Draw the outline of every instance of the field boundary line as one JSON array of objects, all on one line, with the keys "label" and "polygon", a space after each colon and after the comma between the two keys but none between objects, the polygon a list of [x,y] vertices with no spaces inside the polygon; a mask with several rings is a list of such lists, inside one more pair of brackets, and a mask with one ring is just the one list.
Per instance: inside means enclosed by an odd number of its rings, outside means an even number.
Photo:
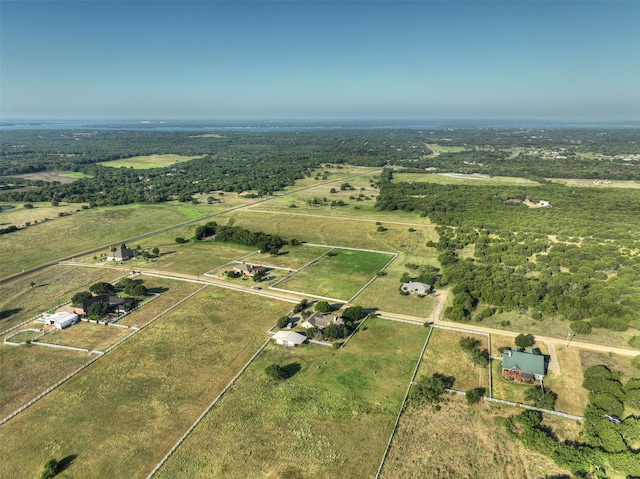
[{"label": "field boundary line", "polygon": [[393,439],[397,431],[401,417],[405,409],[410,390],[414,382],[427,347],[434,328],[430,327],[428,334],[418,359],[408,386],[401,406],[388,442],[379,467],[376,474],[375,479],[379,479],[383,469],[387,457],[392,444]]},{"label": "field boundary line", "polygon": [[146,477],[146,479],[151,479],[190,434],[199,424],[209,412],[231,387],[245,370],[249,367],[256,358],[265,348],[271,340],[271,337],[265,341],[249,360],[210,404],[172,447],[169,451]]},{"label": "field boundary line", "polygon": [[[4,418],[0,420],[0,425],[5,423],[54,390],[95,362],[106,354],[143,329],[193,296],[206,288],[210,285],[207,284],[174,304],[138,328],[130,328],[134,330],[113,344],[103,352],[82,365],[78,368],[42,392],[37,395]],[[93,352],[92,350],[89,354]]]},{"label": "field boundary line", "polygon": [[[358,296],[370,285],[378,278],[378,274],[375,274],[365,285],[348,300],[348,303],[351,303]],[[384,272],[387,267],[397,258],[399,254],[398,253],[394,253],[392,258],[380,269],[380,273]]]}]

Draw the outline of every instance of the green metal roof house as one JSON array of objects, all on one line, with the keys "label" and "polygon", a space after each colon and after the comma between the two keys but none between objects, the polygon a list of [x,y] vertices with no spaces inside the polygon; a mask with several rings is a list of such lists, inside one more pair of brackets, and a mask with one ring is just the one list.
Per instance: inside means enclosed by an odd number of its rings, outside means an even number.
[{"label": "green metal roof house", "polygon": [[541,380],[545,375],[545,356],[538,351],[529,348],[524,351],[506,349],[503,353],[502,376],[515,381],[526,382],[531,382],[535,380]]}]

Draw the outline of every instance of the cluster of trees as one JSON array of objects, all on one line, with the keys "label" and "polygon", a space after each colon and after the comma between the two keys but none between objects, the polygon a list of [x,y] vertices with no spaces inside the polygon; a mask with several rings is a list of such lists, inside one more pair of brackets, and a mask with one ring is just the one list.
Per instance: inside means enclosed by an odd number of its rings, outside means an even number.
[{"label": "cluster of trees", "polygon": [[[595,327],[621,331],[626,330],[640,304],[640,258],[611,241],[569,238],[572,242],[551,242],[547,236],[536,233],[514,233],[467,227],[436,227],[441,241],[430,244],[442,253],[437,257],[442,266],[442,274],[435,284],[440,287],[450,283],[455,297],[451,306],[445,309],[446,318],[457,321],[481,320],[492,315],[496,309],[529,311],[534,319],[557,317],[571,321],[571,327],[576,333],[587,334]],[[459,251],[467,247],[473,247],[473,258],[460,259]],[[480,312],[476,312],[480,305],[486,305]]]},{"label": "cluster of trees", "polygon": [[145,297],[148,293],[147,288],[139,280],[137,281],[127,277],[120,279],[118,284],[123,290],[126,295],[137,297]]},{"label": "cluster of trees", "polygon": [[[215,236],[215,241],[226,242],[231,242],[251,246],[257,246],[263,252],[268,252],[272,254],[278,254],[278,251],[285,245],[289,243],[276,235],[272,235],[261,232],[255,232],[236,226],[220,226],[213,221],[197,227],[194,235],[194,239],[199,240],[211,236]],[[292,240],[291,243],[295,245],[299,244],[299,240]],[[175,241],[179,243],[185,242],[181,237]]]},{"label": "cluster of trees", "polygon": [[473,366],[477,365],[484,368],[489,364],[489,354],[488,350],[480,348],[481,342],[477,339],[470,337],[464,337],[460,339],[459,344],[468,360]]},{"label": "cluster of trees", "polygon": [[435,373],[430,377],[422,376],[413,384],[412,384],[408,394],[408,401],[413,404],[419,405],[426,404],[436,404],[440,402],[447,388],[453,388],[454,379],[453,377],[445,376],[439,373]]},{"label": "cluster of trees", "polygon": [[622,419],[625,405],[635,408],[640,407],[640,379],[631,379],[623,384],[619,373],[609,370],[606,366],[598,365],[585,369],[583,387],[589,390],[589,402],[584,414],[586,443],[570,441],[559,442],[551,430],[542,424],[542,415],[534,411],[528,411],[506,420],[505,425],[508,433],[521,441],[526,446],[549,456],[559,465],[567,468],[580,477],[585,477],[589,474],[597,473],[599,477],[606,477],[607,471],[612,470],[621,476],[632,477],[640,476],[640,462],[634,448],[640,433],[640,419],[632,415]]},{"label": "cluster of trees", "polygon": [[[90,286],[89,291],[82,291],[77,293],[72,296],[71,301],[72,304],[79,304],[97,296],[107,296],[116,293],[116,287],[112,284],[105,282],[99,282]],[[126,277],[121,279],[118,283],[119,288],[126,294],[130,296],[142,297],[148,294],[146,287],[139,281],[136,281]]]}]

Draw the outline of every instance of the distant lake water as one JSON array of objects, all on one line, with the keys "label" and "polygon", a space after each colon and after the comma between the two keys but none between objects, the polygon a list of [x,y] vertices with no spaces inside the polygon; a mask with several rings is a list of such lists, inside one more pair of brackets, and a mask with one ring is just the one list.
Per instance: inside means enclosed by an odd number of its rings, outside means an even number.
[{"label": "distant lake water", "polygon": [[166,131],[209,132],[213,131],[258,132],[316,131],[347,130],[431,130],[480,128],[495,129],[617,129],[640,128],[640,122],[611,122],[607,123],[585,122],[486,120],[390,120],[236,120],[232,121],[218,120],[124,120],[120,121],[94,120],[70,120],[66,121],[20,120],[13,121],[7,120],[0,121],[0,131],[25,130],[99,130]]}]

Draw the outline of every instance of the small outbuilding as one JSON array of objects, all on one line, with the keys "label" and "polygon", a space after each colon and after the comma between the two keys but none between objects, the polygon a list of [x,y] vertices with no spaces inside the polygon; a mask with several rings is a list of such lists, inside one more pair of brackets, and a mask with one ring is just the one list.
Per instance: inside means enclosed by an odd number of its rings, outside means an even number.
[{"label": "small outbuilding", "polygon": [[54,325],[58,329],[63,329],[72,325],[78,322],[79,318],[77,314],[69,312],[59,312],[51,314],[42,314],[42,322],[45,324]]},{"label": "small outbuilding", "polygon": [[307,337],[299,333],[292,331],[278,331],[272,338],[276,343],[282,345],[286,347],[294,347],[303,344],[307,339]]},{"label": "small outbuilding", "polygon": [[432,289],[433,289],[432,285],[426,284],[427,283],[415,282],[411,281],[407,283],[403,283],[402,288],[401,286],[402,291],[411,294],[421,294],[423,295],[431,293]]}]

